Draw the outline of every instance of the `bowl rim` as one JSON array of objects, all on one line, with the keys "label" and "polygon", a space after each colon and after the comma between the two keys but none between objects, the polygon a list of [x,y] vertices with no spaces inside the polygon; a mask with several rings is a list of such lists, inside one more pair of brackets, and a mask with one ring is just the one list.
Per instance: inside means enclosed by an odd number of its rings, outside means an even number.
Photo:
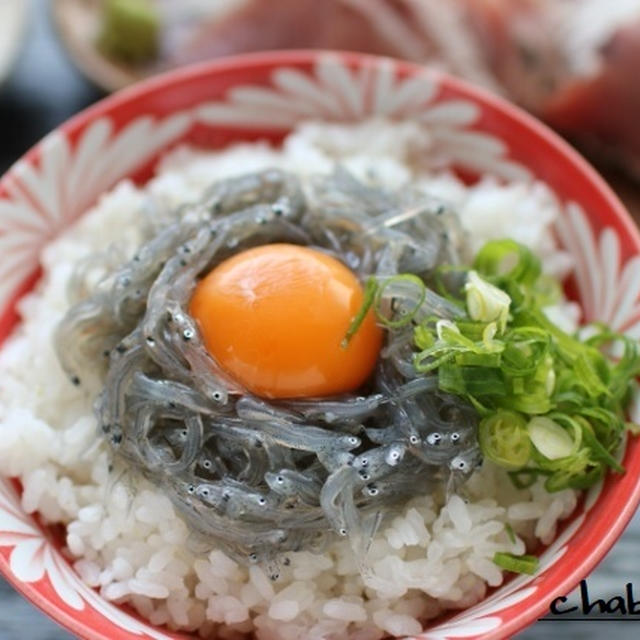
[{"label": "bowl rim", "polygon": [[[322,49],[297,49],[264,51],[224,57],[178,68],[140,81],[98,101],[64,121],[17,159],[0,178],[0,192],[19,162],[33,165],[43,141],[54,132],[60,131],[67,134],[84,129],[90,122],[127,104],[133,104],[149,93],[184,81],[195,80],[219,73],[250,68],[270,68],[291,65],[312,65],[318,58],[329,55],[338,56],[342,62],[358,67],[375,67],[385,60],[391,60],[396,68],[408,76],[426,72],[437,78],[438,82],[478,103],[487,105],[499,113],[502,118],[518,122],[547,144],[559,156],[563,156],[601,196],[609,211],[629,237],[636,253],[640,254],[640,231],[621,201],[604,179],[583,156],[549,127],[521,108],[487,90],[427,66],[399,59],[354,52]],[[558,592],[567,593],[589,574],[609,551],[628,525],[640,502],[640,479],[638,479],[621,510],[597,546],[591,548],[581,563],[571,567],[557,588]],[[19,581],[8,568],[7,560],[0,554],[0,572],[17,591],[57,623],[86,640],[110,640],[107,636],[87,626],[74,617],[59,610],[30,583]],[[482,637],[487,639],[508,637],[534,622],[537,617],[548,609],[548,603],[541,599]]]}]

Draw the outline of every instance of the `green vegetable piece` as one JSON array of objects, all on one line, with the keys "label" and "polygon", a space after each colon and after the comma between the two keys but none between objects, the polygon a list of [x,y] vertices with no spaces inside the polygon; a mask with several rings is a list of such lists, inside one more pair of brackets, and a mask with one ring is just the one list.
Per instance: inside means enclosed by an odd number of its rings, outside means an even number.
[{"label": "green vegetable piece", "polygon": [[538,278],[541,272],[540,260],[526,247],[510,239],[503,239],[488,242],[483,246],[476,256],[472,267],[480,273],[489,277],[495,277],[503,281],[512,280],[525,285],[532,285]]},{"label": "green vegetable piece", "polygon": [[481,421],[478,430],[478,437],[481,450],[486,457],[503,468],[514,470],[520,469],[528,463],[531,455],[531,445],[528,433],[526,420],[519,414],[511,411],[499,410]]},{"label": "green vegetable piece", "polygon": [[533,575],[538,570],[539,561],[537,557],[529,555],[516,556],[510,553],[496,552],[493,558],[493,562],[498,566],[508,571]]},{"label": "green vegetable piece", "polygon": [[624,472],[624,468],[614,458],[609,451],[607,451],[596,437],[589,423],[583,420],[581,421],[582,429],[582,435],[585,443],[591,451],[594,460],[601,462],[619,472]]},{"label": "green vegetable piece", "polygon": [[594,466],[588,466],[576,472],[562,471],[558,471],[550,475],[545,482],[545,489],[549,492],[554,492],[563,490],[569,488],[579,490],[587,489],[597,482],[604,474],[604,466],[599,463]]},{"label": "green vegetable piece", "polygon": [[479,366],[495,368],[499,368],[501,363],[501,353],[494,353],[482,354],[466,352],[455,356],[455,363],[462,366]]},{"label": "green vegetable piece", "polygon": [[519,376],[528,376],[534,374],[545,359],[551,347],[550,335],[544,330],[533,326],[512,329],[505,338],[505,346],[503,356],[503,370],[510,375]]},{"label": "green vegetable piece", "polygon": [[[422,280],[417,276],[412,274],[401,274],[390,277],[386,280],[378,287],[374,301],[374,309],[380,323],[389,328],[399,328],[408,325],[413,319],[420,309],[426,297],[426,286]],[[399,282],[414,286],[418,289],[419,293],[418,299],[414,308],[407,313],[396,320],[392,320],[386,316],[381,308],[381,301],[384,291],[391,285]]]},{"label": "green vegetable piece", "polygon": [[557,304],[563,300],[563,291],[559,282],[550,275],[542,274],[538,278],[533,285],[533,301],[537,307],[542,307]]},{"label": "green vegetable piece", "polygon": [[372,277],[368,279],[368,280],[365,286],[363,301],[361,306],[348,329],[341,344],[342,348],[346,348],[352,338],[357,332],[365,318],[369,310],[373,304],[378,287],[376,280]]},{"label": "green vegetable piece", "polygon": [[433,333],[431,329],[423,325],[417,325],[414,330],[414,340],[415,344],[419,349],[423,350],[428,349],[434,346],[435,342],[435,338]]},{"label": "green vegetable piece", "polygon": [[479,396],[493,396],[498,397],[503,396],[507,393],[502,375],[499,369],[475,366],[461,366],[455,363],[441,362],[438,371],[439,388],[444,391],[460,395]]},{"label": "green vegetable piece", "polygon": [[532,486],[536,481],[540,475],[550,475],[550,472],[546,470],[535,468],[524,468],[524,469],[513,471],[509,471],[508,474],[514,486],[519,489],[526,489]]},{"label": "green vegetable piece", "polygon": [[554,406],[549,397],[546,385],[538,383],[534,381],[520,382],[516,382],[516,379],[511,379],[512,385],[512,394],[507,394],[505,398],[501,399],[499,403],[501,407],[522,413],[532,415],[541,415],[549,412]]},{"label": "green vegetable piece", "polygon": [[455,324],[462,335],[475,342],[482,340],[488,325],[484,322],[473,321],[464,318],[462,319],[456,319]]},{"label": "green vegetable piece", "polygon": [[[608,468],[624,471],[614,455],[626,432],[640,434],[640,426],[625,421],[625,411],[640,372],[640,345],[637,341],[616,333],[604,325],[593,324],[595,331],[587,339],[568,334],[548,319],[543,306],[563,299],[560,284],[541,273],[539,260],[526,248],[511,240],[488,242],[479,252],[471,268],[466,271],[466,286],[461,289],[465,266],[439,271],[435,278],[456,302],[466,301],[467,315],[454,321],[435,318],[422,319],[414,331],[415,344],[420,351],[414,354],[414,369],[424,373],[437,371],[439,388],[443,391],[464,397],[473,405],[481,419],[478,436],[483,455],[507,470],[514,485],[519,488],[529,487],[544,475],[547,491],[558,491],[566,488],[583,489],[591,486],[601,478]],[[611,353],[622,354],[616,360]]]},{"label": "green vegetable piece", "polygon": [[[610,395],[610,391],[600,375],[599,370],[602,371],[602,366],[600,361],[602,357],[597,351],[595,354],[589,354],[585,349],[576,359],[574,363],[574,369],[577,383],[583,386],[586,391],[590,396],[595,398],[601,395]],[[605,366],[605,376],[606,374],[606,364]]]},{"label": "green vegetable piece", "polygon": [[465,287],[467,312],[473,320],[484,322],[497,322],[500,331],[504,331],[507,322],[511,300],[509,295],[497,287],[480,277],[476,271],[472,270],[468,273]]},{"label": "green vegetable piece", "polygon": [[516,536],[512,527],[509,523],[505,523],[505,531],[511,543],[514,544],[516,543]]},{"label": "green vegetable piece", "polygon": [[97,43],[99,48],[108,56],[126,63],[141,63],[154,58],[157,54],[159,49],[160,29],[160,18],[154,3],[149,0],[107,0],[104,5],[104,11],[102,28]]},{"label": "green vegetable piece", "polygon": [[559,424],[548,417],[542,416],[536,416],[529,421],[527,428],[530,439],[534,446],[543,456],[549,460],[555,460],[568,457],[575,453],[577,448],[575,443],[570,434]]}]

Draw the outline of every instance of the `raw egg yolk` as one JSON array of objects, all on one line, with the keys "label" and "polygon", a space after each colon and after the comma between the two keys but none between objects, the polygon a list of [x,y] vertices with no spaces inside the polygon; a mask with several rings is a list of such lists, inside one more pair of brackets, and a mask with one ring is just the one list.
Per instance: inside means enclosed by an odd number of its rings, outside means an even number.
[{"label": "raw egg yolk", "polygon": [[354,274],[339,261],[317,250],[289,244],[271,244],[243,251],[221,263],[199,282],[190,303],[190,313],[198,322],[207,349],[224,370],[251,392],[267,398],[284,398],[324,396],[355,390],[367,379],[376,363],[382,340],[382,333],[371,310],[347,345],[342,344],[346,333],[363,302],[363,289]]}]

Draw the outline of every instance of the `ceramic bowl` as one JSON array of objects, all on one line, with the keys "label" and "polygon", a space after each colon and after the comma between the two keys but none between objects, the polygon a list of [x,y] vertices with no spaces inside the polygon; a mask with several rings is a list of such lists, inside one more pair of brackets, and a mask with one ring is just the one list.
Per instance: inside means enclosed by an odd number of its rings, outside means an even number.
[{"label": "ceramic bowl", "polygon": [[[179,70],[132,87],[101,102],[59,127],[15,164],[0,181],[0,340],[5,339],[16,323],[15,302],[37,281],[40,250],[94,203],[99,195],[125,176],[142,183],[151,176],[156,161],[172,147],[184,143],[215,150],[236,141],[263,138],[276,143],[299,121],[309,118],[331,121],[357,121],[370,116],[417,120],[432,136],[434,158],[470,177],[489,172],[505,180],[538,178],[549,183],[562,204],[563,214],[554,231],[575,260],[575,272],[567,287],[583,307],[585,320],[600,320],[635,337],[640,336],[640,235],[624,208],[599,176],[576,152],[540,123],[509,104],[447,76],[403,62],[354,54],[323,52],[272,52],[222,60]],[[563,522],[556,540],[542,552],[538,574],[513,578],[474,607],[429,624],[420,639],[509,637],[547,612],[552,598],[568,593],[597,565],[621,534],[640,501],[640,442],[631,438],[624,454],[625,475],[612,474],[585,494],[572,516]],[[151,626],[128,611],[107,602],[80,581],[64,556],[62,540],[21,508],[18,485],[8,478],[0,481],[0,571],[30,601],[81,638],[132,640],[184,637]],[[640,404],[635,397],[631,414],[638,422]]]}]

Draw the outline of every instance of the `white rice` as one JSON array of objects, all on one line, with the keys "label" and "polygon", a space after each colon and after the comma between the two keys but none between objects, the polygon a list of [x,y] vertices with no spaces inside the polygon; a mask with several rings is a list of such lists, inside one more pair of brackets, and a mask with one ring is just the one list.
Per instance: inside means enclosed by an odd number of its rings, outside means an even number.
[{"label": "white rice", "polygon": [[[67,545],[80,578],[112,602],[129,603],[154,624],[197,631],[204,637],[236,638],[253,631],[260,640],[315,640],[352,637],[361,640],[420,633],[422,622],[447,609],[468,607],[484,597],[487,586],[499,586],[504,576],[491,560],[496,550],[522,554],[526,547],[553,540],[559,520],[568,516],[576,505],[576,493],[568,490],[549,495],[538,485],[526,491],[515,490],[502,471],[487,463],[471,477],[463,493],[442,504],[441,495],[416,498],[374,539],[369,557],[370,573],[361,579],[348,543],[339,539],[323,554],[293,553],[278,582],[271,582],[260,567],[242,567],[217,550],[203,557],[193,551],[186,526],[176,515],[169,500],[149,484],[109,473],[109,451],[97,437],[90,394],[71,386],[61,372],[52,348],[52,331],[67,307],[65,284],[76,260],[113,242],[130,254],[137,244],[146,192],[125,181],[101,199],[98,205],[42,253],[44,275],[36,291],[20,301],[21,326],[0,352],[0,469],[23,482],[22,506],[28,514],[38,510],[47,521],[67,524]],[[451,173],[427,173],[419,162],[424,133],[415,125],[374,122],[349,128],[308,123],[288,138],[280,151],[263,144],[242,144],[217,153],[178,149],[164,158],[146,191],[171,206],[196,199],[213,180],[274,165],[299,172],[330,172],[336,157],[358,177],[396,188],[411,180],[428,192],[448,200],[459,213],[475,247],[492,237],[509,235],[536,251],[548,272],[561,277],[571,265],[567,256],[558,250],[550,229],[560,210],[552,192],[542,183],[501,184],[489,177],[468,188]],[[562,305],[553,308],[554,320],[576,327],[576,306]],[[512,543],[504,527],[508,522],[517,534]]]}]

